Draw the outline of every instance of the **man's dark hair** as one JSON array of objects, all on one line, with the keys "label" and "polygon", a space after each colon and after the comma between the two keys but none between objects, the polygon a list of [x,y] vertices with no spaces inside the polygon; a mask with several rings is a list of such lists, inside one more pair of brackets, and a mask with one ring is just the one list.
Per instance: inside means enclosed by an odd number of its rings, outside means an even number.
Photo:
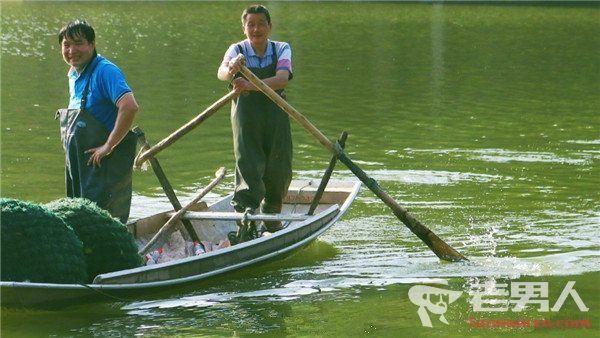
[{"label": "man's dark hair", "polygon": [[85,21],[79,20],[75,20],[70,22],[64,27],[59,31],[58,38],[59,44],[62,44],[62,41],[66,38],[73,40],[77,38],[84,38],[90,43],[95,40],[95,32],[93,28]]},{"label": "man's dark hair", "polygon": [[241,17],[242,25],[244,25],[246,21],[246,17],[250,14],[262,14],[266,15],[267,23],[271,24],[271,18],[268,10],[265,6],[261,5],[251,5],[244,10]]}]

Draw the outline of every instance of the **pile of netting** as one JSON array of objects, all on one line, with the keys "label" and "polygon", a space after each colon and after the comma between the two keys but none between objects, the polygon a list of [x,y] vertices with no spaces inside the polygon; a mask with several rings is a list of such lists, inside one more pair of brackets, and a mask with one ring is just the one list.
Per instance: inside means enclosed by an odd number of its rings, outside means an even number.
[{"label": "pile of netting", "polygon": [[83,283],[86,279],[86,264],[83,252],[83,243],[78,238],[72,229],[66,225],[64,221],[44,207],[32,203],[9,199],[1,199],[1,280],[58,283]]},{"label": "pile of netting", "polygon": [[123,224],[89,200],[79,198],[73,199],[65,198],[43,205],[11,199],[0,199],[2,208],[1,221],[1,279],[5,281],[24,281],[48,283],[90,283],[96,275],[143,265],[143,259],[137,252],[137,246],[133,237]]},{"label": "pile of netting", "polygon": [[80,198],[64,198],[45,205],[49,210],[62,219],[72,228],[77,236],[83,243],[83,250],[87,264],[88,281],[91,282],[96,275],[103,273],[143,266],[143,258],[138,253],[138,248],[132,235],[120,221],[112,217],[109,212],[100,208],[92,201]]}]

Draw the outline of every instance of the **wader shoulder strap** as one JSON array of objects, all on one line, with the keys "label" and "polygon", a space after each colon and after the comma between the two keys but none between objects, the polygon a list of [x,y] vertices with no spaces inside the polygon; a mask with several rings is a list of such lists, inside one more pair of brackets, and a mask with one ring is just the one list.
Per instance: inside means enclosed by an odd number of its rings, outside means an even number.
[{"label": "wader shoulder strap", "polygon": [[[82,95],[81,104],[80,109],[82,110],[86,108],[87,98],[87,97],[89,93],[89,88],[92,76],[95,69],[99,62],[98,60],[92,67],[91,66],[89,77],[86,85]],[[96,60],[95,59],[91,61],[93,62],[92,63]]]},{"label": "wader shoulder strap", "polygon": [[[271,41],[272,50],[273,50],[271,66],[270,64],[268,67],[274,67],[275,71],[274,70],[273,75],[275,75],[276,68],[278,60],[275,42]],[[233,80],[239,77],[243,77],[243,76],[240,71],[239,73],[238,71],[232,78],[228,85],[228,89],[230,90],[234,89],[232,84]],[[239,43],[236,45],[239,53],[243,55],[244,53],[243,43]],[[252,68],[249,69],[252,70]]]},{"label": "wader shoulder strap", "polygon": [[[75,125],[77,121],[85,116],[85,118],[91,118],[95,119],[91,113],[87,112],[85,107],[86,107],[87,98],[92,75],[99,61],[90,66],[90,74],[82,96],[80,109],[59,109],[55,115],[55,119],[59,119],[60,121],[61,140],[63,145],[63,149],[68,152],[71,141],[75,133],[76,126]],[[94,121],[89,121],[90,125],[95,122],[98,122],[95,124],[100,124],[100,122],[96,120]],[[103,126],[102,124],[103,129],[107,129]],[[93,63],[95,59],[91,62]]]},{"label": "wader shoulder strap", "polygon": [[[242,77],[242,76],[241,72],[239,72],[233,75],[228,85],[228,90],[232,90],[233,89],[233,85],[232,82],[237,78]],[[243,44],[241,43],[240,43],[236,45],[238,50],[239,54],[244,54]]]},{"label": "wader shoulder strap", "polygon": [[276,47],[276,46],[275,42],[271,42],[273,52],[272,57],[272,64],[274,64],[276,69],[277,65],[276,67],[278,60],[277,54]]},{"label": "wader shoulder strap", "polygon": [[[278,60],[277,55],[276,46],[275,42],[272,41],[271,44],[273,52],[272,57],[272,63],[274,63],[276,64]],[[241,43],[240,43],[236,45],[240,54],[244,54],[243,44]]]}]

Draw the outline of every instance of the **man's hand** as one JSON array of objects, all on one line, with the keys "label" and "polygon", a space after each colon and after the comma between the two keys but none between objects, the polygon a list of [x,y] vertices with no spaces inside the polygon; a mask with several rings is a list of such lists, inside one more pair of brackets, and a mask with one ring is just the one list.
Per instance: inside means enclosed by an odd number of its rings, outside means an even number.
[{"label": "man's hand", "polygon": [[102,145],[102,146],[90,149],[85,151],[86,154],[93,153],[88,161],[87,165],[100,168],[101,166],[101,159],[111,154],[112,151],[111,147],[107,144]]},{"label": "man's hand", "polygon": [[239,72],[241,68],[241,65],[245,65],[245,59],[242,54],[238,54],[236,57],[229,61],[228,66],[230,75],[231,74],[235,74]]}]

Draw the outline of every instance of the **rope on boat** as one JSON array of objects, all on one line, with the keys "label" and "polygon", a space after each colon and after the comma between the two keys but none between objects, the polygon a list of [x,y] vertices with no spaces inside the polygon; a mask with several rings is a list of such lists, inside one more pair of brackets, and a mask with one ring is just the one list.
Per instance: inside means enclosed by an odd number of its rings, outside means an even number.
[{"label": "rope on boat", "polygon": [[[313,181],[314,180],[310,180],[307,184],[301,187],[300,188],[296,194],[294,204],[293,202],[293,207],[291,211],[291,213],[296,213],[297,209],[298,202],[300,197],[303,190],[304,189],[311,186],[314,186]],[[284,227],[284,228],[290,225],[292,221],[288,221],[281,225]]]}]

